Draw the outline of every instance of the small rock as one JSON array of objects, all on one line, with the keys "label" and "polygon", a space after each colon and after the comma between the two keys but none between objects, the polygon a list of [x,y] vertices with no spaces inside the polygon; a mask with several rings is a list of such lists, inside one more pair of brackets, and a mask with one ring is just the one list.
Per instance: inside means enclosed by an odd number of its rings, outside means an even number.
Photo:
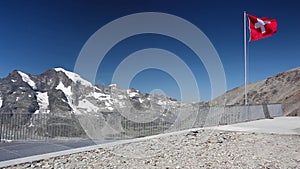
[{"label": "small rock", "polygon": [[200,132],[196,131],[190,131],[190,132],[185,135],[188,136],[198,136],[196,135]]}]

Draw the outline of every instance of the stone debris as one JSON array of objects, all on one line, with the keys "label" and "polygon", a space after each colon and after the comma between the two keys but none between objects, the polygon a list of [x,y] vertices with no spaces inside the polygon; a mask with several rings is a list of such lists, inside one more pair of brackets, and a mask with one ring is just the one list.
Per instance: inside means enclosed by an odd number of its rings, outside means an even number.
[{"label": "stone debris", "polygon": [[67,155],[9,167],[6,168],[21,169],[25,168],[30,169],[38,168],[53,169],[94,169],[104,168],[115,169],[141,169],[139,168],[148,169],[160,168],[169,169],[180,169],[217,168],[230,168],[234,169],[245,168],[270,168],[279,169],[283,168],[300,169],[300,135],[282,135],[255,133],[218,131],[206,130],[190,131],[184,134],[176,134],[142,141],[102,148],[90,151]]}]

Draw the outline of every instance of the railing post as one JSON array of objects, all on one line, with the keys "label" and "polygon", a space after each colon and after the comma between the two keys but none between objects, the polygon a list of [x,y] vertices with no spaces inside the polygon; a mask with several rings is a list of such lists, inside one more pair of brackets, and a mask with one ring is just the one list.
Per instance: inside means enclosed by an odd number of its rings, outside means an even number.
[{"label": "railing post", "polygon": [[0,143],[2,139],[2,132],[3,134],[2,129],[3,122],[2,118],[2,114],[0,114]]},{"label": "railing post", "polygon": [[271,117],[268,109],[267,104],[263,104],[262,107],[263,105],[263,111],[266,119],[272,119],[272,117]]}]

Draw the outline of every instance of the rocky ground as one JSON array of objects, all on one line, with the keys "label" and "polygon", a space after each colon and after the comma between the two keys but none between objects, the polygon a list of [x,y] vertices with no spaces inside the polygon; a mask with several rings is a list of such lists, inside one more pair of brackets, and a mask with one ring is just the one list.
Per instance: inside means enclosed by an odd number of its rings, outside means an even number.
[{"label": "rocky ground", "polygon": [[76,168],[80,169],[85,168],[128,168],[132,169],[147,168],[162,168],[166,169],[192,168],[273,168],[287,168],[300,169],[300,135],[282,135],[255,133],[218,131],[210,130],[199,130],[186,133],[171,135],[130,143],[103,148],[91,151],[68,155],[19,165],[8,168],[52,168],[56,169],[61,168]]}]

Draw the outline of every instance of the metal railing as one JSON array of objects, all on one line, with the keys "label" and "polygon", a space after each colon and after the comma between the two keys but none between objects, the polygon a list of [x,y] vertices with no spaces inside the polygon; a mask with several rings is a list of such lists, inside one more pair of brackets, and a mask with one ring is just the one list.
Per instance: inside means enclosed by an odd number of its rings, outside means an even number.
[{"label": "metal railing", "polygon": [[75,116],[59,116],[52,113],[48,114],[40,113],[42,114],[32,114],[16,113],[14,114],[0,114],[0,138],[2,141],[9,140],[45,140],[53,138],[62,138],[67,137],[65,138],[76,137],[84,137],[85,133],[79,124]]},{"label": "metal railing", "polygon": [[[10,140],[39,140],[58,139],[81,138],[103,139],[108,140],[124,139],[141,137],[169,132],[178,131],[191,128],[229,124],[266,118],[279,116],[283,116],[282,105],[280,104],[273,104],[269,105],[252,105],[246,108],[245,106],[228,106],[224,107],[220,106],[209,107],[201,106],[197,109],[193,108],[189,109],[189,115],[182,117],[178,116],[174,119],[171,120],[166,117],[160,117],[150,122],[135,122],[122,116],[120,113],[114,112],[110,114],[110,118],[103,118],[103,116],[95,115],[72,115],[50,113],[28,114],[17,113],[11,114],[0,114],[0,137],[1,141]],[[169,112],[175,112],[178,110],[170,109]]]}]

